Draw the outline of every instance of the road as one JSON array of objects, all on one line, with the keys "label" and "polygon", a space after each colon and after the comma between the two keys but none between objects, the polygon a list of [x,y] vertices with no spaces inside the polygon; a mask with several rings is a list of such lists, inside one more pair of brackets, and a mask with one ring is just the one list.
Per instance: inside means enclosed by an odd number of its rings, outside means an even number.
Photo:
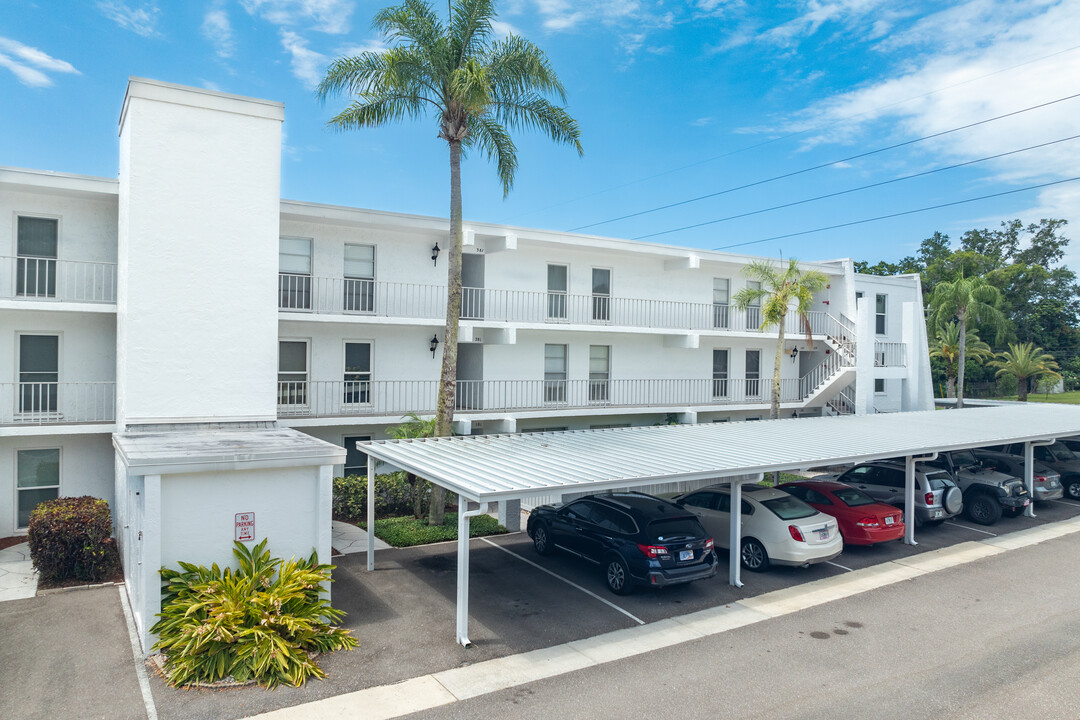
[{"label": "road", "polygon": [[1080,534],[1073,534],[717,635],[411,715],[416,719],[637,718],[707,718],[800,719],[873,718],[877,720],[948,717],[953,719],[1080,718],[1080,697],[1074,680],[1080,673],[1080,578],[1074,559],[1080,554]]}]

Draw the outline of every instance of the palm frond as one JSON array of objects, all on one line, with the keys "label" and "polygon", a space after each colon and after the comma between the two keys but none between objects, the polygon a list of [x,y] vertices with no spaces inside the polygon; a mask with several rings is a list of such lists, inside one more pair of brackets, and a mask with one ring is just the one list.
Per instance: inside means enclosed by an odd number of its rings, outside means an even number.
[{"label": "palm frond", "polygon": [[485,114],[473,119],[468,140],[466,145],[475,147],[496,163],[498,175],[503,188],[504,196],[508,195],[513,185],[517,164],[516,147],[509,134],[504,127]]}]

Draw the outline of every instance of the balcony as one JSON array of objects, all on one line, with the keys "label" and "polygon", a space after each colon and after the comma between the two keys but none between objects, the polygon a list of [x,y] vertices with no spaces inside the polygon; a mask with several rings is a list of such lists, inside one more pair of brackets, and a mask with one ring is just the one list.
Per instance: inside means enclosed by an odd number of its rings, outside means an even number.
[{"label": "balcony", "polygon": [[0,256],[0,299],[11,299],[33,301],[102,304],[116,304],[117,266],[113,263],[59,260],[50,258]]},{"label": "balcony", "polygon": [[875,342],[875,367],[907,367],[906,354],[906,344],[894,342]]},{"label": "balcony", "polygon": [[0,383],[0,425],[12,426],[92,423],[115,423],[116,382],[89,382],[61,383],[55,382],[33,382],[29,383]]}]

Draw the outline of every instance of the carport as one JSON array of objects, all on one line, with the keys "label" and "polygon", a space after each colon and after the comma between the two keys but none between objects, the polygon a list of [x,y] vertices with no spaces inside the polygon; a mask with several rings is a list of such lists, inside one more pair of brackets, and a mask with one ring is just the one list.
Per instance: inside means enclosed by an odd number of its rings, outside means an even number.
[{"label": "carport", "polygon": [[[732,490],[729,583],[740,587],[741,485],[759,480],[763,473],[904,457],[906,461],[905,518],[914,518],[915,462],[935,457],[937,452],[1025,442],[1025,485],[1033,496],[1033,446],[1080,433],[1080,408],[1058,405],[1033,405],[851,416],[499,435],[364,442],[357,444],[368,456],[368,570],[374,570],[374,483],[376,459],[413,473],[459,494],[457,588],[457,642],[468,647],[469,523],[488,504],[558,494],[581,494],[680,483],[689,488],[730,481]],[[914,546],[914,522],[907,522],[905,542]]]}]

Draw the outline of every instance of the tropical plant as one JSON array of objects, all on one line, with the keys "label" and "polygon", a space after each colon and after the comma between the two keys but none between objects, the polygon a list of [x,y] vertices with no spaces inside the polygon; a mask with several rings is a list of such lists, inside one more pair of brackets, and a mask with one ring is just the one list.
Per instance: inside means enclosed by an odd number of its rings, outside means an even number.
[{"label": "tropical plant", "polygon": [[958,327],[958,347],[956,391],[957,407],[963,408],[965,366],[967,351],[968,322],[996,330],[1000,336],[1006,326],[1006,319],[998,307],[1001,301],[1000,291],[981,277],[965,277],[962,271],[951,281],[946,280],[938,283],[931,294],[929,304],[929,318],[931,326],[940,327],[955,321]]},{"label": "tropical plant", "polygon": [[[959,325],[955,322],[950,322],[937,328],[936,336],[930,347],[929,354],[930,358],[940,358],[944,363],[947,383],[946,388],[946,397],[951,398],[955,397],[960,355],[959,349]],[[980,339],[976,330],[969,330],[966,335],[966,358],[981,363],[995,355],[989,345]]]},{"label": "tropical plant", "polygon": [[757,301],[761,306],[761,321],[760,328],[764,330],[774,326],[778,327],[778,335],[773,374],[770,418],[779,418],[781,367],[784,354],[785,326],[788,313],[794,309],[805,332],[808,343],[812,349],[813,341],[808,315],[813,305],[813,296],[828,284],[827,276],[817,270],[802,270],[795,259],[791,259],[786,270],[782,270],[768,261],[760,260],[752,262],[743,269],[743,275],[758,283],[758,287],[744,287],[733,296],[734,303],[742,311]]},{"label": "tropical plant", "polygon": [[28,542],[33,566],[41,580],[47,582],[59,582],[67,580],[100,581],[118,569],[119,562],[115,544],[111,538],[112,524],[109,506],[105,500],[89,496],[57,498],[39,503],[31,512],[28,524]]},{"label": "tropical plant", "polygon": [[[450,232],[446,316],[443,344],[443,357],[435,425],[435,436],[450,437],[455,406],[458,334],[462,289],[462,207],[460,167],[463,152],[472,148],[494,160],[505,197],[512,187],[517,166],[516,148],[507,129],[526,128],[542,131],[556,142],[568,144],[581,153],[579,126],[566,110],[547,99],[551,95],[565,103],[565,91],[543,50],[513,33],[496,41],[492,24],[497,15],[494,0],[455,0],[448,5],[449,19],[445,24],[426,0],[406,0],[402,4],[379,11],[372,22],[375,29],[385,34],[393,46],[384,51],[366,51],[356,56],[339,58],[331,64],[316,93],[321,100],[342,94],[354,98],[350,105],[330,120],[328,125],[342,130],[381,126],[392,121],[433,115],[438,125],[438,136],[448,143],[450,166]],[[432,489],[429,523],[441,524],[445,508],[445,490],[437,486]]]},{"label": "tropical plant", "polygon": [[333,626],[345,616],[320,595],[326,592],[322,584],[330,582],[332,565],[319,564],[315,552],[306,560],[271,558],[264,539],[249,550],[243,543],[235,542],[233,553],[239,563],[239,569],[198,566],[180,561],[180,571],[164,568],[159,572],[166,583],[159,620],[151,630],[160,637],[154,647],[164,653],[166,679],[175,686],[214,682],[230,677],[239,682],[254,680],[270,688],[284,682],[297,687],[311,677],[326,677],[310,655],[358,646],[348,630]]},{"label": "tropical plant", "polygon": [[1058,380],[1063,377],[1057,372],[1060,368],[1052,355],[1044,352],[1042,348],[1035,347],[1033,343],[1009,343],[1009,350],[998,354],[995,359],[988,362],[990,366],[998,368],[995,377],[1014,376],[1017,381],[1017,395],[1019,401],[1026,401],[1029,389],[1029,379],[1043,380],[1048,379]]},{"label": "tropical plant", "polygon": [[[389,428],[388,433],[394,439],[411,439],[431,437],[435,435],[436,425],[435,418],[424,419],[415,414],[410,414],[404,423]],[[422,507],[424,497],[427,493],[430,483],[408,471],[405,478],[412,489],[413,505],[413,514],[415,518],[420,519],[423,511]]]}]

